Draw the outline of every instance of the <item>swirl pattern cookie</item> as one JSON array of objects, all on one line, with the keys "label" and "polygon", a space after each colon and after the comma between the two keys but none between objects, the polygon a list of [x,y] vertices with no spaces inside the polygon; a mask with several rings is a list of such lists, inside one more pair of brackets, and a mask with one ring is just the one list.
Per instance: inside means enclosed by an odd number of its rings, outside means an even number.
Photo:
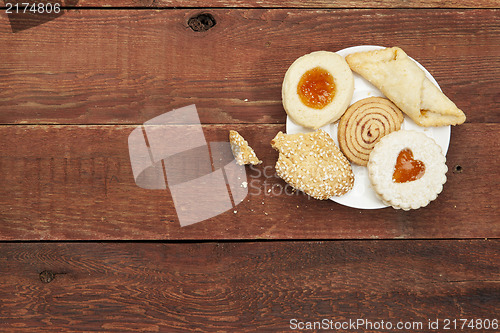
[{"label": "swirl pattern cookie", "polygon": [[374,190],[384,203],[398,209],[409,210],[426,206],[441,192],[446,181],[446,173],[448,169],[445,163],[446,159],[441,150],[440,146],[422,132],[400,130],[384,136],[375,146],[370,155],[368,165],[368,172],[371,183]]},{"label": "swirl pattern cookie", "polygon": [[376,143],[384,136],[392,132],[399,130],[404,119],[403,113],[392,102],[387,99],[379,97],[369,97],[361,100],[351,105],[340,119],[338,127],[338,137],[339,145],[341,150],[351,162],[362,166],[366,166],[368,162],[369,156]]}]

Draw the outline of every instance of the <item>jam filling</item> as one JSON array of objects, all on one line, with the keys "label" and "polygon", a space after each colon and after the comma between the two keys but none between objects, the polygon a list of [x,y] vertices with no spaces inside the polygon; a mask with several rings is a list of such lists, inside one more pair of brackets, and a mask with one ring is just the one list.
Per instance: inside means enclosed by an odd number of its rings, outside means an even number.
[{"label": "jam filling", "polygon": [[322,109],[329,104],[333,100],[335,93],[335,89],[336,89],[333,76],[326,70],[320,67],[316,67],[309,70],[302,75],[297,87],[297,92],[303,104],[314,109]]},{"label": "jam filling", "polygon": [[408,148],[401,150],[397,158],[397,159],[392,179],[394,183],[404,183],[414,181],[420,178],[424,175],[425,171],[425,166],[423,162],[418,160],[414,160],[412,151]]}]

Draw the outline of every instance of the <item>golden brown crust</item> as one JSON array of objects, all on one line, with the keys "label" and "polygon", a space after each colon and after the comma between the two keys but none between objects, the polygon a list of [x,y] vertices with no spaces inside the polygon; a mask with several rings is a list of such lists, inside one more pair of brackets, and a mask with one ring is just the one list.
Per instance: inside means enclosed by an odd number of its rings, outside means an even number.
[{"label": "golden brown crust", "polygon": [[329,134],[322,130],[305,134],[293,134],[289,135],[279,132],[271,142],[272,147],[279,152],[279,157],[275,167],[277,175],[288,183],[293,187],[300,190],[317,199],[325,200],[335,196],[343,195],[352,189],[354,182],[354,176],[349,162],[346,158],[340,151]]},{"label": "golden brown crust", "polygon": [[[298,58],[289,68],[285,74],[282,86],[282,100],[284,109],[293,122],[306,128],[317,129],[339,119],[348,107],[351,100],[354,89],[354,81],[352,72],[343,57],[334,52],[322,51],[316,51]],[[297,88],[303,74],[307,71],[316,67],[319,67],[327,71],[333,76],[335,84],[335,93],[332,101],[321,109],[312,108],[304,104],[301,100],[297,92]]]},{"label": "golden brown crust", "polygon": [[236,160],[238,165],[242,165],[249,164],[256,165],[262,163],[262,161],[258,159],[253,149],[249,145],[247,141],[236,131],[230,130],[229,134],[229,138],[231,146],[231,149]]},{"label": "golden brown crust", "polygon": [[378,88],[395,104],[417,124],[421,126],[441,126],[462,124],[466,119],[465,114],[426,77],[424,71],[401,49],[396,47],[379,50],[354,53],[346,56],[346,60],[352,70],[359,74]]},{"label": "golden brown crust", "polygon": [[392,102],[387,99],[379,97],[369,97],[361,100],[351,105],[339,121],[338,130],[338,137],[340,149],[351,162],[363,166],[367,165],[370,153],[377,142],[384,136],[394,131],[399,130],[404,119],[403,113]]}]

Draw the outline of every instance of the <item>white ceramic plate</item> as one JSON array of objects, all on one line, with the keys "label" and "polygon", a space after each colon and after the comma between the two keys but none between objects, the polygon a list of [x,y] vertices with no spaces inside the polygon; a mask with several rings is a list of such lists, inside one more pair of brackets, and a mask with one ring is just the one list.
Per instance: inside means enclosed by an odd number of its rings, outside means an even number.
[{"label": "white ceramic plate", "polygon": [[[345,195],[331,198],[331,200],[343,205],[360,209],[377,209],[387,207],[376,195],[371,186],[366,167],[351,164],[352,166],[355,178],[353,189]],[[441,147],[444,154],[446,155],[450,140],[451,126],[435,127],[422,127],[417,125],[405,115],[405,118],[401,128],[408,130],[416,130],[424,133],[435,140]],[[354,91],[351,104],[362,99],[375,96],[384,97],[383,93],[366,80],[354,72]],[[384,49],[380,46],[365,45],[347,48],[336,52],[343,57],[349,54],[357,52],[361,52],[379,49]],[[286,128],[287,134],[304,133],[313,131],[296,124],[287,116]],[[321,128],[329,133],[338,146],[337,131],[338,122],[332,123]],[[426,69],[413,59],[425,73],[428,79],[440,89],[436,81]]]}]

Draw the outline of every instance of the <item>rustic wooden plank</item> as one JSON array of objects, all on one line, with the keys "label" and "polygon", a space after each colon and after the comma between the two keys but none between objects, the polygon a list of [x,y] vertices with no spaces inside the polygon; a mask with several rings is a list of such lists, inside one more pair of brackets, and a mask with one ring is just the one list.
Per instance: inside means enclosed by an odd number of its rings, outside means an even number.
[{"label": "rustic wooden plank", "polygon": [[[390,0],[386,1],[378,0],[338,0],[334,2],[326,0],[316,0],[310,1],[288,0],[284,1],[274,0],[270,1],[246,0],[213,0],[209,2],[200,0],[108,0],[104,1],[94,0],[45,0],[44,2],[62,3],[66,8],[77,7],[151,7],[155,8],[190,7],[206,8],[219,7],[254,8],[264,7],[269,8],[377,8],[499,8],[498,2],[493,0],[449,0],[445,1],[439,0]],[[20,0],[14,1],[9,0],[10,3],[23,2]]]},{"label": "rustic wooden plank", "polygon": [[500,145],[495,137],[500,130],[498,124],[466,124],[453,128],[447,159],[449,170],[443,193],[427,207],[411,212],[396,211],[391,208],[379,210],[360,210],[342,206],[331,201],[318,201],[298,193],[292,193],[283,181],[273,174],[277,154],[268,144],[279,130],[284,130],[284,125],[204,125],[204,133],[208,142],[227,141],[228,129],[237,129],[252,145],[263,162],[259,167],[247,168],[248,196],[234,209],[189,227],[180,228],[170,192],[166,190],[145,190],[135,185],[130,164],[127,139],[135,126],[18,125],[0,126],[0,202],[0,239],[7,240],[161,239],[358,239],[385,238],[488,238],[500,236],[500,225],[498,221],[500,182],[496,175],[500,173]]},{"label": "rustic wooden plank", "polygon": [[[6,243],[0,244],[0,281],[1,308],[0,319],[3,329],[19,332],[74,331],[163,331],[174,332],[201,331],[205,332],[290,331],[290,320],[311,321],[331,320],[335,322],[364,319],[374,322],[422,322],[423,328],[406,331],[443,331],[444,319],[497,319],[500,302],[500,242],[496,240],[442,240],[438,241],[379,241],[220,243],[155,244],[141,243]],[[439,320],[440,330],[426,330],[429,321]],[[386,331],[360,327],[355,331],[374,332]]]},{"label": "rustic wooden plank", "polygon": [[174,10],[93,10],[71,11],[50,22],[13,34],[6,15],[0,16],[0,124],[136,124],[171,109],[193,103],[201,108],[201,123],[283,123],[285,118],[281,102],[281,82],[286,69],[298,57],[315,49],[336,50],[355,45],[371,44],[388,46],[399,45],[431,72],[449,97],[466,112],[470,122],[499,122],[498,90],[500,71],[498,10],[417,10],[405,9],[381,10],[210,9],[218,24],[206,32],[193,32],[186,23],[191,16],[200,13],[201,9],[178,9]]}]

